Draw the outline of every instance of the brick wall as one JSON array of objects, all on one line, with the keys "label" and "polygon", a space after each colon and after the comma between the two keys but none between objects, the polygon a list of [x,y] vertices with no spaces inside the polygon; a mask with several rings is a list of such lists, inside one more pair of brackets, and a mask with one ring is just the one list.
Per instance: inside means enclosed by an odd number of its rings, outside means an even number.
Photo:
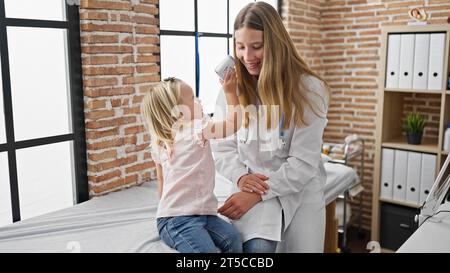
[{"label": "brick wall", "polygon": [[282,10],[282,15],[283,21],[294,42],[299,53],[304,59],[315,71],[320,73],[318,66],[322,64],[320,54],[323,48],[323,44],[321,32],[321,13],[320,15],[321,6],[324,0],[313,1],[305,0],[299,0],[295,1],[283,1]]},{"label": "brick wall", "polygon": [[[371,214],[371,203],[373,178],[376,107],[376,93],[378,89],[377,79],[381,70],[380,64],[381,44],[381,27],[392,25],[405,25],[410,20],[406,12],[413,7],[424,7],[430,17],[429,24],[446,24],[447,17],[450,13],[450,0],[408,1],[378,0],[285,0],[283,6],[285,22],[298,48],[309,64],[327,80],[332,90],[332,99],[328,116],[329,123],[325,131],[324,141],[342,143],[346,135],[355,133],[365,138],[366,142],[365,166],[363,212],[363,225],[366,229],[370,229]],[[414,108],[425,111],[429,126],[424,134],[430,137],[437,138],[438,131],[439,99],[429,97],[421,95],[416,95],[406,98],[405,111],[409,111]],[[357,203],[353,203],[352,209],[358,210]]]},{"label": "brick wall", "polygon": [[105,193],[144,182],[151,177],[154,165],[146,148],[150,137],[145,133],[140,117],[139,103],[142,99],[142,92],[148,88],[150,83],[160,80],[158,63],[159,59],[158,17],[157,0],[140,0],[126,1],[110,0],[106,1],[82,0],[80,7],[80,19],[85,106],[88,177],[91,196]]}]

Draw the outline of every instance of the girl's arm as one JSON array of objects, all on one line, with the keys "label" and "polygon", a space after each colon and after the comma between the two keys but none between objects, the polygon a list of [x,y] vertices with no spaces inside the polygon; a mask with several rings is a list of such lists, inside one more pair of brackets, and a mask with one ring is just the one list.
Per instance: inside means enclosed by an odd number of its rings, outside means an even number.
[{"label": "girl's arm", "polygon": [[233,134],[241,127],[242,117],[242,112],[236,92],[237,90],[237,81],[236,74],[235,69],[228,71],[222,84],[227,103],[226,116],[224,120],[217,121],[208,123],[208,124],[203,131],[203,137],[206,139],[215,139],[224,138],[229,136]]},{"label": "girl's arm", "polygon": [[162,166],[160,164],[156,164],[157,179],[158,183],[158,194],[159,198],[161,198],[163,189],[163,175]]}]

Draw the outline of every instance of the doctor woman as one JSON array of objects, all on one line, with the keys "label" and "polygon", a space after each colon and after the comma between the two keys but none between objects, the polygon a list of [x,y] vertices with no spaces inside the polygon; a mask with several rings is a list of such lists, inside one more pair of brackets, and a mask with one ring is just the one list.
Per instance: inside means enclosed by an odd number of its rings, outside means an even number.
[{"label": "doctor woman", "polygon": [[[234,184],[236,190],[219,209],[219,213],[230,218],[241,234],[244,244],[244,252],[323,252],[325,227],[325,212],[324,189],[326,174],[321,158],[322,135],[327,122],[328,89],[326,84],[317,74],[312,71],[298,53],[276,10],[270,5],[264,2],[257,2],[246,5],[238,14],[234,24],[234,55],[236,59],[237,88],[241,105],[250,113],[244,119],[244,124],[233,138],[212,141],[214,155],[217,171]],[[215,116],[220,118],[225,111],[225,98],[219,95]]]}]

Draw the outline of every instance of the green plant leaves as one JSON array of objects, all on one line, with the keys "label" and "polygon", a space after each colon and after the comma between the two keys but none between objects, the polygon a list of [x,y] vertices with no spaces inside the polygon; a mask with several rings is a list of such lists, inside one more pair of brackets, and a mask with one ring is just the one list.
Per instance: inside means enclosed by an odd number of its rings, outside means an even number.
[{"label": "green plant leaves", "polygon": [[426,124],[424,117],[419,114],[420,113],[409,113],[407,117],[406,118],[406,131],[409,133],[422,133]]}]

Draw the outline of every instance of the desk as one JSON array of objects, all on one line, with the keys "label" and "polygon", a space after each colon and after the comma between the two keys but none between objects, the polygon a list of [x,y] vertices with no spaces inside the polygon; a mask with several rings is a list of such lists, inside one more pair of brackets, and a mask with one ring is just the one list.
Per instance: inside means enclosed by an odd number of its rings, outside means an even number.
[{"label": "desk", "polygon": [[438,211],[443,211],[433,217],[441,221],[435,221],[431,218],[424,222],[397,251],[399,253],[446,253],[450,253],[450,211],[450,202],[441,205]]}]

